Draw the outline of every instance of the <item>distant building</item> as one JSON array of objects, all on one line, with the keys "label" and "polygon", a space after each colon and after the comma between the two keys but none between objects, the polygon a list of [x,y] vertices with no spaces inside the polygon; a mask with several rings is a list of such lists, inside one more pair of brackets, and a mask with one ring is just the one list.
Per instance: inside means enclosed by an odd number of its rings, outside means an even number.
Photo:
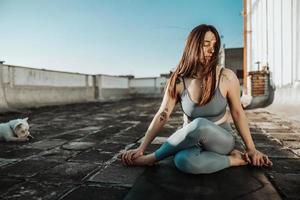
[{"label": "distant building", "polygon": [[117,77],[125,77],[131,79],[132,79],[136,76],[132,75],[120,75]]},{"label": "distant building", "polygon": [[168,79],[168,77],[169,79],[172,73],[172,71],[168,72],[170,73],[164,73],[160,74],[160,77],[164,77]]},{"label": "distant building", "polygon": [[[234,71],[237,75],[240,81],[240,84],[242,84],[243,74],[243,48],[241,47],[237,47],[239,48],[222,48],[220,49],[219,58],[219,64]],[[172,71],[168,72],[170,73],[164,73],[160,74],[160,77],[164,77],[168,79],[172,74]],[[171,70],[175,70],[175,67],[174,69]]]},{"label": "distant building", "polygon": [[240,82],[241,85],[243,81],[243,48],[239,47],[240,48],[225,48],[225,67],[230,69],[234,71],[236,74]]}]

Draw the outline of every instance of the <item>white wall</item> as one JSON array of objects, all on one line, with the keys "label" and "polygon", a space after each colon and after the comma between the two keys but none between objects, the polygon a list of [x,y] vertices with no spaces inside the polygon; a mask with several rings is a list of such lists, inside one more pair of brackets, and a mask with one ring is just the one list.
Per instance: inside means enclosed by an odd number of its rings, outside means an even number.
[{"label": "white wall", "polygon": [[128,79],[128,77],[124,77],[105,75],[93,75],[74,73],[63,72],[29,68],[9,65],[0,65],[0,111],[7,111],[12,109],[30,107],[37,107],[47,105],[52,105],[73,103],[93,101],[103,101],[118,99],[131,98],[137,95],[139,96],[158,97],[162,96],[162,92],[166,82],[166,78],[161,77]]},{"label": "white wall", "polygon": [[300,0],[247,0],[247,27],[248,31],[247,38],[247,63],[248,71],[253,71],[257,70],[256,62],[259,61],[261,66],[268,65],[271,73],[271,75],[276,87],[274,100],[273,104],[300,104],[300,32]]},{"label": "white wall", "polygon": [[129,86],[132,87],[156,87],[156,83],[155,78],[133,78],[135,79],[131,79],[129,83]]},{"label": "white wall", "polygon": [[[34,69],[18,67],[13,67],[6,73],[11,73],[10,76],[13,81],[14,86],[36,86],[36,85],[40,86],[63,87],[79,87],[92,86],[92,76],[90,75],[77,74],[73,73],[59,72]],[[6,70],[8,70],[8,67],[6,67]]]},{"label": "white wall", "polygon": [[128,98],[129,96],[129,81],[127,77],[122,77],[106,75],[96,75],[96,82],[97,86],[96,90],[98,90],[98,94],[95,98],[98,100],[111,100],[124,98]]},{"label": "white wall", "polygon": [[1,101],[0,106],[0,110],[5,110],[14,108],[31,107],[46,105],[50,105],[83,102],[94,100],[95,93],[93,83],[93,75],[62,72],[46,70],[29,68],[7,65],[1,65],[0,94]]},{"label": "white wall", "polygon": [[131,88],[148,87],[155,87],[157,88],[164,87],[166,83],[167,79],[164,77],[152,77],[150,78],[138,78],[130,79],[129,82],[129,87]]},{"label": "white wall", "polygon": [[140,96],[140,95],[144,96],[148,96],[159,97],[163,95],[163,90],[165,86],[167,79],[164,77],[152,77],[148,78],[137,78],[131,79],[129,80],[130,92],[131,95]]},{"label": "white wall", "polygon": [[247,26],[248,30],[248,41],[247,49],[248,71],[252,71],[257,70],[256,62],[259,61],[261,66],[268,65],[273,76],[274,83],[279,88],[285,86],[294,85],[295,82],[300,81],[300,63],[299,59],[300,47],[300,0],[248,0],[247,11],[248,22]]},{"label": "white wall", "polygon": [[101,87],[104,88],[113,88],[128,89],[129,87],[128,78],[122,77],[113,76],[107,75],[98,75],[101,76]]}]

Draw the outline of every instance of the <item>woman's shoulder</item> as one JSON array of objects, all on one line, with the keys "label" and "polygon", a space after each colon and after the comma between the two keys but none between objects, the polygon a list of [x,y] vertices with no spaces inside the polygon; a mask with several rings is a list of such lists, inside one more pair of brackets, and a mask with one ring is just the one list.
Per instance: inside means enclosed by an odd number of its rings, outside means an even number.
[{"label": "woman's shoulder", "polygon": [[228,68],[226,68],[224,67],[222,71],[221,77],[224,81],[229,82],[231,82],[237,79],[237,77],[234,71]]}]

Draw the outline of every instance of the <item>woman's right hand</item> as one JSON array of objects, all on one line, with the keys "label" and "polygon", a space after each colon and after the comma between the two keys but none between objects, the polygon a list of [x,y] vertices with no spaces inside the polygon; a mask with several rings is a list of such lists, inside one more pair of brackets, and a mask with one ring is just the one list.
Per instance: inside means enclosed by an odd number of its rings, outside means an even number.
[{"label": "woman's right hand", "polygon": [[133,164],[133,160],[143,155],[144,155],[144,151],[142,149],[138,148],[134,149],[132,149],[127,151],[123,153],[121,158],[124,165],[131,165]]},{"label": "woman's right hand", "polygon": [[265,166],[269,167],[273,165],[272,161],[268,158],[268,156],[259,151],[255,149],[248,149],[247,151],[246,149],[245,157],[247,161],[248,162],[254,166]]}]

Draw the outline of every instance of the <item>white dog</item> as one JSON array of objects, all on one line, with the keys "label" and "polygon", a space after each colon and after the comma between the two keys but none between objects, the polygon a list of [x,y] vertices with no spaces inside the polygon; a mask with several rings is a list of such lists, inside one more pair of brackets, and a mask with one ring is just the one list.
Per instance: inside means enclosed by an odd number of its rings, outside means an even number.
[{"label": "white dog", "polygon": [[29,129],[28,118],[24,118],[26,119],[18,119],[12,120],[6,123],[0,123],[0,140],[3,140],[7,142],[21,142],[28,141],[30,136],[32,138],[33,138],[30,134]]}]

